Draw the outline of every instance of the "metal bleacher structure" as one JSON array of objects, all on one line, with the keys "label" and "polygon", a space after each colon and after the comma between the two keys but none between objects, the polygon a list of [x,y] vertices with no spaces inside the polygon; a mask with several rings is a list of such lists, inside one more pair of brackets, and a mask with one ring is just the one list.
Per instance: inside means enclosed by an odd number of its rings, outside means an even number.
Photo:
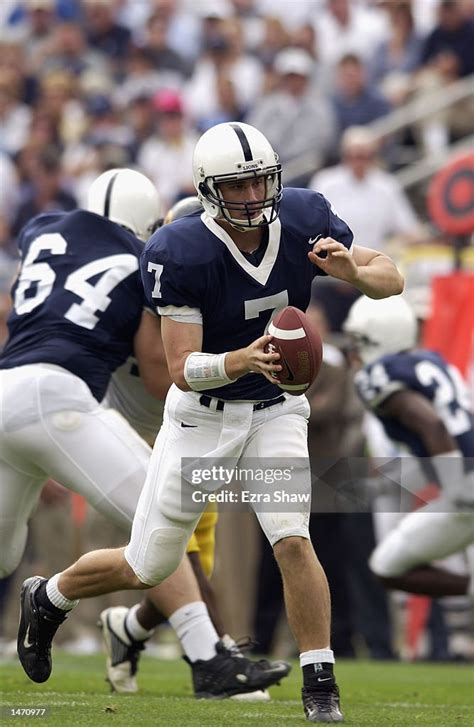
[{"label": "metal bleacher structure", "polygon": [[[415,124],[427,120],[432,116],[474,96],[474,73],[441,88],[413,99],[391,113],[369,125],[378,139],[400,135]],[[415,193],[452,157],[453,153],[470,150],[474,150],[474,119],[473,117],[472,132],[437,153],[424,154],[420,146],[400,147],[401,168],[393,173],[410,196]],[[287,185],[291,180],[311,177],[319,168],[316,156],[304,155],[285,163],[283,180]]]}]

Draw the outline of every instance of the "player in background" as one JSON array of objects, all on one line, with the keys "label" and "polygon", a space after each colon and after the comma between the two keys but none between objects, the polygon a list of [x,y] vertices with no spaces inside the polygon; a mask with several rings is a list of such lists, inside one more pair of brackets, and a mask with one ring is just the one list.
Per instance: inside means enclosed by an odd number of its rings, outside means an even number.
[{"label": "player in background", "polygon": [[417,321],[411,308],[403,298],[375,301],[362,296],[351,307],[343,329],[352,336],[356,353],[362,366],[355,375],[356,388],[365,406],[377,416],[389,438],[406,448],[416,459],[421,468],[408,458],[400,457],[402,489],[415,493],[426,480],[434,479],[440,486],[439,498],[405,517],[380,543],[371,556],[370,566],[386,587],[431,596],[463,595],[474,589],[474,578],[450,572],[432,563],[465,548],[474,542],[474,419],[467,388],[458,369],[448,363],[437,352],[417,347]]},{"label": "player in background", "polygon": [[[115,169],[100,175],[90,187],[87,210],[39,215],[26,225],[19,238],[22,265],[12,291],[13,309],[8,320],[9,338],[0,358],[0,389],[2,418],[0,424],[0,571],[4,577],[13,571],[19,563],[25,547],[28,520],[38,500],[43,483],[50,477],[84,496],[90,505],[128,532],[146,476],[151,450],[120,414],[101,405],[112,372],[134,352],[143,381],[151,396],[163,399],[170,385],[157,316],[143,310],[146,304],[138,263],[144,244],[161,219],[161,204],[154,186],[144,175],[129,169]],[[171,597],[174,608],[199,603],[201,610],[197,619],[204,657],[216,653],[215,645],[219,640],[203,602],[192,570],[186,557],[173,575],[154,595],[165,607]],[[244,659],[237,665],[232,653],[222,646],[218,660],[229,681],[244,672],[249,683],[264,688],[288,672],[286,665],[273,666]],[[45,653],[41,638],[37,643],[40,654]]]},{"label": "player in background", "polygon": [[[107,657],[107,678],[113,690],[122,693],[134,693],[138,691],[136,676],[138,669],[138,661],[146,641],[152,635],[154,628],[167,619],[177,624],[177,634],[184,634],[184,646],[203,639],[197,627],[195,611],[199,612],[202,607],[200,603],[186,605],[182,611],[174,607],[173,592],[169,593],[166,605],[166,614],[162,614],[162,599],[156,597],[154,589],[145,593],[140,604],[130,609],[120,606],[107,608],[99,615]],[[135,431],[152,446],[162,422],[164,402],[150,397],[141,380],[136,359],[131,356],[111,377],[106,396],[107,403],[126,418]],[[215,532],[218,517],[216,508],[209,506],[200,519],[186,549],[203,598],[218,635],[227,648],[238,654],[238,648],[234,640],[227,634],[217,606],[216,596],[209,580],[214,566]],[[271,697],[266,689],[254,692],[242,692],[243,685],[229,683],[208,685],[206,694],[253,700],[267,700]],[[166,214],[164,224],[170,223],[186,215],[196,212],[202,213],[203,209],[197,197],[193,196],[178,201]],[[202,683],[205,676],[205,669],[202,662],[191,662],[192,652],[188,647],[187,660],[193,671],[194,685],[197,695],[202,696]]]},{"label": "player in background", "polygon": [[19,240],[21,266],[12,290],[13,307],[8,320],[9,337],[0,357],[2,419],[0,429],[0,476],[1,482],[0,569],[3,576],[13,571],[21,560],[27,535],[27,523],[45,481],[51,477],[83,495],[93,507],[125,529],[129,526],[148,460],[148,448],[120,416],[100,406],[112,371],[136,349],[145,383],[153,395],[161,397],[166,390],[154,375],[155,370],[165,366],[157,319],[145,312],[138,258],[146,241],[161,214],[160,200],[150,180],[133,170],[113,170],[99,177],[90,188],[88,210],[40,214],[23,227]]},{"label": "player in background", "polygon": [[[279,354],[264,352],[272,337],[264,333],[273,311],[290,304],[305,311],[309,303],[313,277],[325,273],[354,284],[362,292],[376,298],[400,294],[404,280],[388,256],[353,244],[352,233],[323,196],[305,189],[282,189],[279,159],[263,134],[245,123],[224,123],[211,128],[198,140],[193,157],[194,183],[205,213],[186,217],[157,231],[146,246],[141,259],[142,278],[149,306],[161,316],[162,337],[173,383],[165,401],[164,422],[156,441],[148,474],[136,511],[130,543],[125,549],[95,551],[84,556],[66,570],[46,582],[37,577],[24,582],[18,652],[29,678],[38,679],[50,657],[24,641],[27,633],[37,634],[42,644],[50,643],[61,618],[82,598],[128,588],[140,589],[158,584],[176,570],[205,504],[192,508],[182,496],[194,497],[181,468],[183,454],[196,460],[242,462],[243,458],[295,458],[304,463],[301,485],[311,491],[307,442],[308,400],[303,396],[284,396],[273,375],[280,371]],[[314,552],[308,533],[309,501],[297,512],[255,512],[272,546],[282,574],[288,619],[300,651],[300,662],[303,672],[303,703],[307,719],[312,722],[343,722],[330,642],[330,598],[326,578]],[[42,614],[56,615],[56,628],[51,630]]]}]

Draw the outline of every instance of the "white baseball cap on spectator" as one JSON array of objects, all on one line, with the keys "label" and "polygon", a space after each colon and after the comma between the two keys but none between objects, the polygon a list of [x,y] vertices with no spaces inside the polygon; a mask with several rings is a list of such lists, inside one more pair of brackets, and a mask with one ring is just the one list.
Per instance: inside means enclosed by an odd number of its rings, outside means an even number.
[{"label": "white baseball cap on spectator", "polygon": [[279,52],[276,57],[274,63],[274,68],[277,73],[281,75],[286,75],[293,74],[308,77],[313,74],[315,67],[315,61],[307,52],[299,48],[288,48]]}]

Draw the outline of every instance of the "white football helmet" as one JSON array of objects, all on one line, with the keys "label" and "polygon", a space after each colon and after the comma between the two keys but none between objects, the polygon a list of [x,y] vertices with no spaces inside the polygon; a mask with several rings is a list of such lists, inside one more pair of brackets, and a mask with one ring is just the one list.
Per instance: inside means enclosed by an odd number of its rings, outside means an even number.
[{"label": "white football helmet", "polygon": [[[240,231],[272,223],[278,215],[279,205],[282,197],[281,166],[278,162],[278,156],[264,135],[254,127],[244,123],[233,122],[219,124],[206,131],[197,142],[193,158],[193,178],[198,197],[207,213],[213,218],[225,219]],[[255,178],[264,176],[266,183],[265,199],[256,206],[256,202],[225,202],[219,189],[219,183]],[[233,217],[234,212],[245,213],[245,217]],[[256,209],[262,210],[260,215],[254,216]]]},{"label": "white football helmet", "polygon": [[168,224],[177,220],[184,216],[188,215],[199,210],[202,212],[203,210],[201,203],[197,196],[188,196],[177,201],[168,211],[165,216],[163,224]]},{"label": "white football helmet", "polygon": [[376,300],[363,296],[354,301],[342,329],[353,337],[357,350],[364,364],[370,363],[381,356],[411,349],[417,344],[417,322],[414,313],[404,298],[397,296]]},{"label": "white football helmet", "polygon": [[124,168],[105,171],[93,182],[89,190],[86,209],[107,218],[129,230],[142,241],[147,241],[159,224],[162,217],[162,207],[159,195],[154,185],[146,176],[135,170]]}]

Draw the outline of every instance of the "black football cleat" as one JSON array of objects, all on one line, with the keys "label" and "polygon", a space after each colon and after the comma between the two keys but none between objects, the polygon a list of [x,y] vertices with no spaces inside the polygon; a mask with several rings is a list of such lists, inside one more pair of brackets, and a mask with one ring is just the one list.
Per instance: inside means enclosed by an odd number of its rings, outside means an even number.
[{"label": "black football cleat", "polygon": [[332,673],[321,671],[318,676],[318,681],[327,682],[326,686],[303,687],[302,692],[303,705],[306,718],[310,723],[340,723],[344,722],[344,718],[340,708],[339,690]]},{"label": "black football cleat", "polygon": [[191,663],[185,656],[184,659],[191,665],[195,697],[199,699],[221,699],[263,690],[275,684],[288,675],[291,669],[291,665],[284,661],[268,661],[264,659],[254,661],[242,655],[238,648],[227,648],[220,640],[216,645],[217,654],[210,660],[198,660]]},{"label": "black football cleat", "polygon": [[52,640],[59,626],[66,619],[67,614],[62,615],[54,614],[37,605],[35,599],[35,594],[40,584],[48,580],[39,576],[34,576],[25,580],[21,588],[20,617],[17,642],[17,650],[19,659],[26,674],[33,681],[39,683],[47,681],[51,673],[52,668],[51,653],[51,646]]}]

